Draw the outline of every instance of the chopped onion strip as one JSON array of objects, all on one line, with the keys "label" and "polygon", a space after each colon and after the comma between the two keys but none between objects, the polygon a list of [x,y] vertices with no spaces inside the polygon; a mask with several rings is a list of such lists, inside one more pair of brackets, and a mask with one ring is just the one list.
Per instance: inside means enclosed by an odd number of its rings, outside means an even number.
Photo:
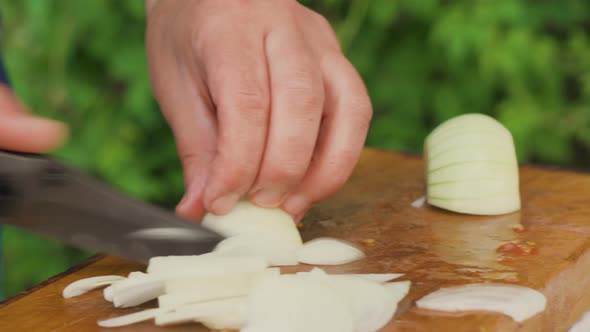
[{"label": "chopped onion strip", "polygon": [[113,300],[114,307],[123,308],[136,306],[155,299],[163,294],[164,294],[164,282],[155,280],[138,283],[120,291],[114,291]]},{"label": "chopped onion strip", "polygon": [[151,259],[148,268],[148,273],[168,279],[181,277],[214,276],[225,274],[232,274],[263,271],[268,267],[268,263],[265,258],[249,256],[235,257],[213,253],[199,256],[180,256],[156,257]]},{"label": "chopped onion strip", "polygon": [[154,319],[158,315],[166,312],[168,310],[160,309],[149,309],[145,310],[126,315],[108,319],[98,321],[98,325],[102,327],[118,327],[125,326],[149,320]]},{"label": "chopped onion strip", "polygon": [[109,302],[112,302],[113,300],[114,294],[112,286],[113,285],[106,287],[103,292],[104,299]]},{"label": "chopped onion strip", "polygon": [[106,276],[100,276],[83,279],[74,282],[70,284],[63,290],[62,294],[64,298],[69,298],[81,295],[98,288],[109,285],[117,281],[125,279],[124,277],[112,275]]}]

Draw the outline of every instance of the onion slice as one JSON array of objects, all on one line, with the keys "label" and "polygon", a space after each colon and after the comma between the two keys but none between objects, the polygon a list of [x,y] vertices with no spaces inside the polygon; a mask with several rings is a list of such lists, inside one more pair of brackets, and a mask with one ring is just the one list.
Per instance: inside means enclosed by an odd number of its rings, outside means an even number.
[{"label": "onion slice", "polygon": [[590,331],[590,311],[589,311],[584,314],[582,318],[575,323],[568,331],[569,332],[586,332]]},{"label": "onion slice", "polygon": [[297,257],[300,263],[315,265],[337,265],[346,264],[361,259],[365,257],[364,253],[357,248],[343,241],[327,238],[318,238],[304,244],[297,252]]},{"label": "onion slice", "polygon": [[243,234],[228,238],[220,242],[215,248],[215,252],[221,254],[236,257],[242,256],[263,257],[267,259],[270,265],[275,266],[292,266],[298,264],[297,258],[295,252],[302,245],[299,243],[289,243],[281,240],[280,236],[276,238],[270,237],[261,239],[260,236],[252,234]]},{"label": "onion slice", "polygon": [[426,202],[426,196],[422,196],[411,203],[411,206],[414,208],[420,208],[424,206]]},{"label": "onion slice", "polygon": [[155,309],[149,309],[118,317],[98,321],[97,324],[102,327],[118,327],[125,326],[149,320],[154,319],[158,315],[166,312],[166,310],[157,308]]},{"label": "onion slice", "polygon": [[216,276],[224,274],[233,274],[263,271],[268,267],[268,263],[266,259],[262,257],[248,256],[230,256],[213,253],[197,256],[179,256],[157,257],[151,259],[148,266],[148,274],[162,277],[168,279],[184,277],[211,276]]},{"label": "onion slice", "polygon": [[278,331],[285,332],[354,332],[352,313],[349,306],[345,299],[335,289],[317,278],[299,275],[282,275],[274,278],[267,278],[254,289],[249,299],[249,307],[248,322],[241,332],[274,332]]},{"label": "onion slice", "polygon": [[104,299],[109,302],[113,302],[113,300],[114,294],[113,289],[111,284],[110,286],[106,287],[103,292]]},{"label": "onion slice", "polygon": [[98,288],[110,285],[115,282],[121,280],[126,279],[122,276],[110,275],[107,276],[100,276],[83,279],[74,282],[65,287],[62,294],[64,298],[69,298],[81,295]]},{"label": "onion slice", "polygon": [[[405,274],[393,273],[377,273],[379,274],[371,273],[367,274],[330,274],[330,277],[334,278],[341,277],[356,277],[364,279],[370,281],[381,283],[385,283],[401,277]],[[306,275],[311,274],[328,275],[322,269],[315,267],[311,271],[305,272],[297,272],[296,275]]]},{"label": "onion slice", "polygon": [[335,278],[330,275],[329,285],[335,288],[340,295],[344,296],[347,302],[351,307],[352,315],[354,322],[354,332],[372,332],[377,331],[387,324],[391,320],[397,309],[398,302],[406,296],[410,286],[409,282],[395,283],[393,288],[391,284],[375,283],[359,277],[343,276]]},{"label": "onion slice", "polygon": [[228,299],[192,304],[180,307],[173,312],[164,313],[155,317],[155,324],[161,326],[165,326],[195,321],[201,323],[211,329],[221,330],[224,329],[240,329],[246,323],[246,313],[247,297],[237,297]]},{"label": "onion slice", "polygon": [[443,288],[424,297],[416,302],[417,307],[432,310],[449,312],[468,311],[488,311],[501,313],[511,317],[517,322],[521,322],[544,310],[546,305],[546,299],[543,294],[533,289],[521,286],[494,284],[471,284],[462,286],[447,288]]}]

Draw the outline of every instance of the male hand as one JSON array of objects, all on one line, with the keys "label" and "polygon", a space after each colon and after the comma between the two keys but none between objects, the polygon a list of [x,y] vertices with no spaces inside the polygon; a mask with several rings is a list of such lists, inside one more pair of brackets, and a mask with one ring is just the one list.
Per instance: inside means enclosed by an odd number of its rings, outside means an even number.
[{"label": "male hand", "polygon": [[148,0],[148,21],[147,44],[151,78],[156,98],[174,133],[185,176],[186,194],[176,210],[186,217],[197,219],[207,210],[217,214],[226,214],[241,197],[247,196],[256,204],[266,207],[281,207],[298,219],[315,203],[338,191],[348,179],[357,162],[364,143],[372,114],[371,104],[362,80],[355,69],[342,53],[334,31],[323,17],[292,0]]},{"label": "male hand", "polygon": [[22,152],[30,152],[35,153],[46,152],[56,148],[62,144],[65,140],[67,135],[67,130],[64,125],[55,121],[34,116],[28,113],[26,108],[6,86],[0,84],[0,149]]}]

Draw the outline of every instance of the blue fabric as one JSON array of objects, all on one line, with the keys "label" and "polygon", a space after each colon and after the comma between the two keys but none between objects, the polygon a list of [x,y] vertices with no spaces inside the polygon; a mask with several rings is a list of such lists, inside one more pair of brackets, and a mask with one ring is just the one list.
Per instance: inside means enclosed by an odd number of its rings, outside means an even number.
[{"label": "blue fabric", "polygon": [[5,70],[2,59],[0,56],[0,83],[7,84],[9,84],[8,76]]},{"label": "blue fabric", "polygon": [[[4,299],[4,271],[3,248],[3,244],[2,237],[3,239],[2,229],[2,225],[0,225],[0,300]],[[8,77],[3,64],[2,58],[0,55],[0,83],[9,85],[9,82]]]}]

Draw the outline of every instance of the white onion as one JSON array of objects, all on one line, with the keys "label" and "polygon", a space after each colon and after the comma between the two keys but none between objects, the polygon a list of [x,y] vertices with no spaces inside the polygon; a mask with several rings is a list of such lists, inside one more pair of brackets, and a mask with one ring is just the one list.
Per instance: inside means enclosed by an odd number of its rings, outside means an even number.
[{"label": "white onion", "polygon": [[256,287],[250,295],[248,321],[242,332],[326,332],[354,332],[352,313],[349,306],[345,299],[332,287],[314,278],[292,275],[284,275],[276,278],[267,278]]},{"label": "white onion", "polygon": [[103,290],[103,296],[106,301],[111,302],[113,301],[113,297],[114,297],[112,285],[107,287]]},{"label": "white onion", "polygon": [[302,245],[298,244],[294,244],[282,241],[280,237],[270,237],[262,239],[254,234],[243,234],[228,238],[222,241],[216,246],[215,251],[217,253],[230,256],[246,256],[263,257],[267,258],[270,265],[275,266],[291,266],[299,264],[298,263],[295,251]]},{"label": "white onion", "polygon": [[102,327],[117,327],[129,325],[153,319],[158,315],[167,312],[163,309],[148,309],[145,310],[126,315],[104,320],[99,320],[98,325]]},{"label": "white onion", "polygon": [[365,257],[364,253],[357,248],[349,244],[339,240],[324,238],[319,238],[304,244],[297,252],[297,259],[302,263],[316,265],[337,265],[346,264],[361,259]]},{"label": "white onion", "polygon": [[222,329],[240,329],[246,323],[246,315],[247,297],[238,297],[227,299],[186,305],[178,308],[173,312],[164,313],[155,317],[155,321],[156,325],[163,326],[171,325],[195,321],[201,323],[211,329],[221,330]]},{"label": "white onion", "polygon": [[281,209],[272,209],[259,207],[246,201],[238,203],[230,213],[220,216],[208,213],[203,220],[203,225],[229,238],[220,243],[214,251],[232,255],[250,255],[264,257],[274,266],[296,265],[295,251],[302,245],[302,240],[292,217]]},{"label": "white onion", "polygon": [[155,299],[163,294],[164,294],[164,283],[162,280],[150,278],[147,278],[142,280],[126,279],[127,283],[123,286],[114,285],[112,293],[112,301],[115,307],[120,308],[126,308],[136,306]]},{"label": "white onion", "polygon": [[590,331],[590,310],[583,315],[583,317],[578,320],[568,331],[569,332],[586,332]]},{"label": "white onion", "polygon": [[409,282],[395,283],[395,288],[388,289],[385,285],[392,287],[388,284],[371,282],[363,278],[342,276],[337,278],[330,278],[329,285],[335,288],[339,294],[345,297],[347,302],[351,305],[352,316],[354,321],[354,332],[376,332],[390,321],[397,309],[398,302],[408,293],[409,287]]},{"label": "white onion", "polygon": [[266,259],[262,257],[250,256],[242,256],[236,257],[214,253],[197,256],[179,256],[157,257],[151,259],[148,268],[148,273],[166,278],[197,276],[214,276],[224,274],[233,274],[263,271],[268,267],[268,263]]},{"label": "white onion", "polygon": [[424,297],[416,302],[418,308],[449,312],[468,311],[489,311],[502,313],[513,318],[516,322],[521,322],[538,313],[544,311],[546,304],[546,299],[544,295],[537,291],[526,287],[510,285],[492,284],[473,284],[448,288],[443,288]]},{"label": "white onion", "polygon": [[426,162],[427,192],[427,201],[432,205],[455,212],[483,215],[492,215],[510,213],[520,209],[519,177],[518,166],[512,135],[502,124],[490,117],[482,114],[466,114],[446,121],[434,130],[426,139],[424,150]]},{"label": "white onion", "polygon": [[411,203],[411,206],[415,208],[420,208],[424,206],[426,202],[426,196],[422,196]]},{"label": "white onion", "polygon": [[114,275],[109,275],[107,276],[100,276],[83,279],[74,282],[65,287],[62,293],[64,298],[69,298],[81,295],[98,288],[110,285],[115,282],[126,278]]},{"label": "white onion", "polygon": [[[393,273],[382,273],[378,274],[372,273],[366,274],[330,274],[330,277],[334,278],[341,277],[355,277],[362,278],[366,280],[375,282],[384,283],[401,277],[405,274]],[[327,275],[322,269],[315,267],[311,271],[305,272],[297,272],[296,275],[318,274],[323,275]]]}]

